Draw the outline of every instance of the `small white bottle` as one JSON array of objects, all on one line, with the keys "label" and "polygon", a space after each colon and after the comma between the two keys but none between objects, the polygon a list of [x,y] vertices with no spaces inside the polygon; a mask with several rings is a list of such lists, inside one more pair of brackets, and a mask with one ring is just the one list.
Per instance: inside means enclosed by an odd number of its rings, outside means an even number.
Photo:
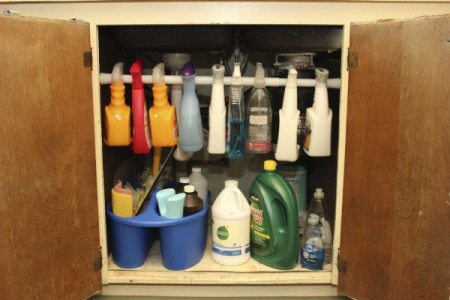
[{"label": "small white bottle", "polygon": [[192,167],[192,172],[189,176],[189,184],[194,186],[198,196],[200,198],[205,202],[207,200],[208,188],[208,181],[206,177],[202,175],[201,168],[195,167],[193,169]]},{"label": "small white bottle", "polygon": [[275,155],[276,160],[281,161],[288,161],[293,162],[297,160],[299,155],[299,147],[297,144],[297,132],[300,112],[297,108],[297,72],[294,68],[290,68],[289,71],[283,99],[282,107],[279,111],[280,122],[278,140]]},{"label": "small white bottle", "polygon": [[247,200],[238,187],[238,181],[234,180],[226,180],[224,188],[215,200],[212,209],[212,217],[213,221],[212,228],[212,257],[215,262],[224,265],[239,265],[248,261],[250,257],[250,207]]},{"label": "small white bottle", "polygon": [[209,154],[224,154],[226,151],[226,111],[224,87],[224,76],[225,66],[216,63],[212,68],[213,76],[213,80],[211,98],[211,102],[209,108],[209,132],[208,145],[207,149]]},{"label": "small white bottle", "polygon": [[303,147],[306,154],[315,157],[331,156],[331,133],[332,111],[329,107],[328,99],[327,82],[329,71],[322,68],[316,68],[316,82],[314,98],[314,102],[312,107],[307,108],[305,124],[306,134]]}]

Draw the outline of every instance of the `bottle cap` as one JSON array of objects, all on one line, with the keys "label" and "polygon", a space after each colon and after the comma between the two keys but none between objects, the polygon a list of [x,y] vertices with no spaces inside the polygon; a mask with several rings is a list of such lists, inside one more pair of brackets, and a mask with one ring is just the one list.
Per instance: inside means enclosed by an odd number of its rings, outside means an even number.
[{"label": "bottle cap", "polygon": [[236,180],[226,180],[225,183],[225,187],[238,187],[238,181]]},{"label": "bottle cap", "polygon": [[265,86],[265,78],[264,69],[262,65],[262,63],[258,62],[256,66],[255,80],[254,87],[259,88],[264,88]]},{"label": "bottle cap", "polygon": [[195,187],[192,185],[188,185],[184,186],[184,192],[187,193],[191,193],[195,191]]},{"label": "bottle cap", "polygon": [[232,85],[242,85],[242,80],[240,68],[240,64],[239,62],[235,62],[234,65],[234,69],[231,82]]},{"label": "bottle cap", "polygon": [[310,217],[309,215],[307,222],[309,223],[307,224],[314,225],[318,224],[319,218],[320,217],[316,214],[310,214]]},{"label": "bottle cap", "polygon": [[272,160],[265,160],[264,163],[264,170],[269,171],[275,171],[276,169],[277,164],[276,161]]},{"label": "bottle cap", "polygon": [[187,62],[183,67],[181,71],[181,75],[184,76],[190,76],[195,75],[195,67],[193,63],[191,62]]},{"label": "bottle cap", "polygon": [[323,188],[316,188],[315,192],[314,193],[314,198],[319,199],[323,199],[324,197],[324,193],[322,189]]},{"label": "bottle cap", "polygon": [[159,63],[153,68],[152,77],[153,81],[153,85],[163,85],[164,83],[164,78],[165,74],[164,69],[164,63]]},{"label": "bottle cap", "polygon": [[197,167],[193,167],[192,169],[192,173],[201,173],[201,168]]},{"label": "bottle cap", "polygon": [[112,71],[112,75],[111,82],[114,84],[123,84],[123,65],[125,65],[121,62],[115,64]]},{"label": "bottle cap", "polygon": [[188,184],[189,182],[189,177],[180,177],[179,181],[180,183],[184,183]]},{"label": "bottle cap", "polygon": [[224,79],[224,75],[225,67],[223,65],[219,64],[214,64],[212,67],[213,76],[213,80],[216,81],[222,81]]},{"label": "bottle cap", "polygon": [[289,68],[288,76],[286,84],[287,89],[288,88],[297,88],[297,72],[293,67]]},{"label": "bottle cap", "polygon": [[315,72],[317,83],[326,83],[329,75],[329,71],[327,69],[321,68],[317,68],[316,67]]}]

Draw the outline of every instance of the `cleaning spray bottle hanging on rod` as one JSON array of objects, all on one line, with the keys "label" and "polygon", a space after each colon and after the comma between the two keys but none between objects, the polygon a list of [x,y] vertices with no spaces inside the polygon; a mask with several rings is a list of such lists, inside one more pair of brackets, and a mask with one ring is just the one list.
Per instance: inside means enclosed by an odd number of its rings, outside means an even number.
[{"label": "cleaning spray bottle hanging on rod", "polygon": [[240,63],[235,61],[231,85],[229,89],[229,98],[227,118],[227,152],[229,158],[243,158],[245,151],[245,109],[242,80],[240,69]]},{"label": "cleaning spray bottle hanging on rod", "polygon": [[106,135],[104,140],[106,145],[111,146],[128,146],[131,142],[131,127],[130,120],[131,110],[125,101],[125,86],[122,79],[123,73],[123,62],[115,63],[112,73],[112,82],[110,86],[110,104],[105,107],[105,117]]},{"label": "cleaning spray bottle hanging on rod", "polygon": [[318,68],[315,70],[316,76],[316,82],[313,106],[309,108],[307,108],[305,125],[306,129],[306,134],[303,148],[307,155],[317,157],[331,156],[331,133],[332,111],[329,107],[328,99],[327,82],[329,71],[322,68]]},{"label": "cleaning spray bottle hanging on rod", "polygon": [[276,161],[288,161],[293,162],[297,160],[299,155],[299,145],[297,145],[297,132],[300,112],[297,108],[297,72],[294,68],[290,68],[284,94],[282,107],[279,111],[280,121],[277,148],[275,154]]},{"label": "cleaning spray bottle hanging on rod", "polygon": [[179,145],[183,151],[192,152],[202,150],[204,141],[203,130],[199,102],[195,90],[195,68],[192,62],[188,62],[182,69],[183,85],[183,94],[181,106],[181,114]]},{"label": "cleaning spray bottle hanging on rod", "polygon": [[132,149],[135,154],[146,154],[150,152],[151,146],[150,130],[149,126],[149,122],[145,97],[144,89],[142,81],[142,60],[138,60],[133,63],[130,69],[130,72],[132,76],[132,107],[134,131],[133,141],[132,145]]},{"label": "cleaning spray bottle hanging on rod", "polygon": [[211,154],[222,154],[226,152],[226,111],[224,87],[224,82],[223,82],[225,67],[219,64],[212,65],[213,81],[211,97],[211,101],[209,109],[209,128],[208,151]]}]

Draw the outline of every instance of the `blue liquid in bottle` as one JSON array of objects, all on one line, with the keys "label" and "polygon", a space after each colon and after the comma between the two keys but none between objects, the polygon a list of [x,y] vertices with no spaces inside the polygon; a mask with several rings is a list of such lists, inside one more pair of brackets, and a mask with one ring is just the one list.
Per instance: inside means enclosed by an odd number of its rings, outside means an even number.
[{"label": "blue liquid in bottle", "polygon": [[228,158],[242,158],[245,153],[245,107],[243,90],[243,86],[241,82],[241,79],[239,63],[235,63],[235,67],[229,93],[229,99],[227,117],[227,152]]}]

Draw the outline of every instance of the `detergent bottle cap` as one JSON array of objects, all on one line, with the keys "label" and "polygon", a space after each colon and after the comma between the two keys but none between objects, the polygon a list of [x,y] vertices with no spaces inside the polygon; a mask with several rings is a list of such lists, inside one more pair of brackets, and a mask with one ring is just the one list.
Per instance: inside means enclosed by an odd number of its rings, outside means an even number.
[{"label": "detergent bottle cap", "polygon": [[114,65],[112,72],[112,78],[111,80],[112,84],[123,84],[123,64],[124,63],[120,62]]},{"label": "detergent bottle cap", "polygon": [[164,63],[158,63],[153,69],[152,75],[153,81],[153,85],[161,85],[165,84],[164,79],[165,75],[164,68]]},{"label": "detergent bottle cap", "polygon": [[232,85],[242,85],[242,80],[240,68],[240,64],[239,62],[235,62],[234,65],[234,69],[231,82]]},{"label": "detergent bottle cap", "polygon": [[269,171],[275,171],[276,169],[277,164],[275,160],[265,160],[264,163],[264,170]]},{"label": "detergent bottle cap", "polygon": [[264,88],[265,86],[265,78],[264,69],[262,65],[262,63],[258,62],[256,66],[255,80],[254,87],[257,88]]},{"label": "detergent bottle cap", "polygon": [[323,199],[324,197],[324,193],[322,189],[323,188],[316,188],[315,192],[314,193],[314,198],[319,199]]},{"label": "detergent bottle cap", "polygon": [[186,77],[189,76],[195,75],[195,67],[193,63],[191,62],[187,62],[183,67],[181,71],[181,75]]}]

